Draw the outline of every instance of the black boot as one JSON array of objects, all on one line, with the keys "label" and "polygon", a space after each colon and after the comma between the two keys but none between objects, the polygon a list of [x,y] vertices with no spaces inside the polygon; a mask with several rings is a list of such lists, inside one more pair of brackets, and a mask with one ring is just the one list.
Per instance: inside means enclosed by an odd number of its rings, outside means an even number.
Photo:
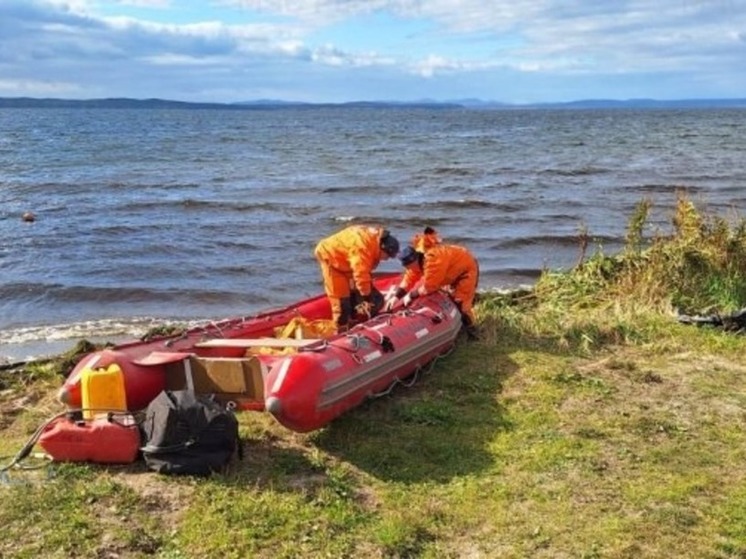
[{"label": "black boot", "polygon": [[466,336],[468,341],[477,341],[480,339],[478,330],[475,325],[470,325],[472,326],[465,327]]},{"label": "black boot", "polygon": [[477,328],[471,319],[466,315],[462,313],[462,329],[465,333],[468,341],[479,341],[479,333]]}]

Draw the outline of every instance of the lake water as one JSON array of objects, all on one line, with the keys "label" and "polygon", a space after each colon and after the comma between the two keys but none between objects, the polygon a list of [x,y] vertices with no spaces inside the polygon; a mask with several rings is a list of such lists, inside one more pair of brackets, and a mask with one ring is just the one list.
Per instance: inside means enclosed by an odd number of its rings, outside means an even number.
[{"label": "lake water", "polygon": [[[543,268],[570,268],[579,256],[578,232],[586,228],[607,254],[619,250],[633,207],[645,197],[654,202],[653,227],[668,228],[677,192],[683,189],[703,211],[736,217],[746,201],[746,132],[743,110],[506,110],[346,108],[290,108],[269,110],[0,109],[0,363],[69,348],[79,339],[119,339],[143,334],[149,327],[168,321],[191,323],[253,313],[321,292],[321,279],[312,251],[317,240],[352,222],[382,223],[404,242],[426,225],[434,226],[445,240],[469,246],[481,261],[481,288],[508,287],[533,283]],[[20,219],[27,210],[37,215],[33,224]],[[398,270],[396,261],[382,264],[381,271]]]}]

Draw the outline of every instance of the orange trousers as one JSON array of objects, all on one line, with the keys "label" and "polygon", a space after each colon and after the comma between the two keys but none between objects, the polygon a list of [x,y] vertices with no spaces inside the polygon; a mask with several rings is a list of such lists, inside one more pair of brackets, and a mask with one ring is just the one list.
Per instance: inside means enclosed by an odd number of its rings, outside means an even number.
[{"label": "orange trousers", "polygon": [[477,288],[479,276],[479,271],[477,266],[476,266],[468,272],[465,277],[461,278],[451,286],[452,290],[452,297],[459,307],[463,315],[469,320],[472,325],[476,320],[473,309],[473,303]]},{"label": "orange trousers", "polygon": [[319,260],[324,286],[324,290],[331,304],[332,320],[340,327],[346,326],[349,322],[352,313],[350,297],[351,293],[352,274],[342,272],[332,267],[325,261]]}]

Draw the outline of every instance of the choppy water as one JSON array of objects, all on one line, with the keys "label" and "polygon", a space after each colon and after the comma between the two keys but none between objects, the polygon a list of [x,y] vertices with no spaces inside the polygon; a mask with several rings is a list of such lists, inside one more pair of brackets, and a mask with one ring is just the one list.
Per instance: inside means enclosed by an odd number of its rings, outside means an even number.
[{"label": "choppy water", "polygon": [[[533,282],[543,268],[569,268],[578,258],[577,232],[586,227],[607,253],[619,249],[633,206],[646,196],[655,203],[654,225],[666,228],[677,190],[685,190],[700,207],[726,216],[742,208],[746,199],[746,131],[741,110],[567,110],[501,111],[356,108],[280,109],[276,110],[0,109],[0,359],[18,359],[50,348],[69,347],[78,339],[138,335],[162,320],[197,321],[247,314],[287,303],[322,290],[312,250],[317,240],[351,222],[381,222],[403,241],[425,225],[434,225],[445,239],[471,247],[480,260],[483,287],[508,287]],[[38,220],[28,224],[20,219],[25,210],[34,212]],[[398,269],[390,261],[381,270]]]}]

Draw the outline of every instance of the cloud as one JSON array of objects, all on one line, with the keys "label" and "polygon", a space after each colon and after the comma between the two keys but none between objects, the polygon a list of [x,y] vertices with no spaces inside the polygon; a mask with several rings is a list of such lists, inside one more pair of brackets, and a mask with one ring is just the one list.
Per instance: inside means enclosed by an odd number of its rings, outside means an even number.
[{"label": "cloud", "polygon": [[57,96],[61,95],[78,94],[81,92],[77,84],[63,81],[57,82],[52,82],[33,80],[8,80],[0,79],[0,94],[5,93],[20,96]]},{"label": "cloud", "polygon": [[350,18],[369,14],[390,8],[390,2],[383,0],[302,0],[298,1],[292,0],[219,0],[217,3],[236,8],[284,16],[310,23],[315,23],[319,25],[325,25]]},{"label": "cloud", "polygon": [[[332,90],[335,96],[360,95],[375,99],[377,91],[402,91],[416,97],[442,98],[452,92],[489,98],[516,88],[503,86],[505,80],[532,87],[523,96],[546,97],[560,91],[589,94],[588,85],[601,96],[618,97],[639,91],[647,80],[651,91],[668,91],[674,97],[689,84],[702,84],[702,95],[740,96],[746,86],[742,70],[746,13],[730,1],[635,0],[590,3],[584,0],[518,0],[498,3],[481,0],[217,0],[185,3],[165,0],[0,0],[0,71],[7,91],[45,91],[58,86],[60,92],[120,95],[183,97],[185,91],[196,100],[220,100],[215,92],[232,92],[246,99],[266,90],[319,101]],[[629,84],[610,80],[609,76],[626,76]],[[541,88],[539,77],[552,86]]]},{"label": "cloud", "polygon": [[116,3],[126,6],[144,7],[147,8],[164,9],[168,8],[172,6],[171,0],[120,0]]},{"label": "cloud", "polygon": [[[685,71],[693,69],[692,63],[706,68],[707,61],[719,56],[723,48],[735,48],[740,40],[723,33],[724,24],[739,29],[734,17],[746,25],[744,14],[734,10],[731,2],[682,2],[678,0],[611,2],[528,0],[501,3],[467,0],[225,0],[231,6],[294,18],[319,26],[387,11],[402,18],[427,20],[434,26],[427,36],[433,50],[414,61],[402,65],[422,76],[431,76],[441,71],[470,71],[487,67],[511,67],[523,71],[550,71],[571,74],[595,72],[613,67],[615,72]],[[466,40],[478,34],[482,45],[494,45],[493,51],[485,49],[479,58],[467,57],[457,60],[438,49],[437,44],[455,36]],[[515,37],[512,45],[505,45],[503,40],[507,33]],[[354,54],[339,56],[334,60],[355,59]],[[336,45],[335,49],[339,54],[344,47]],[[399,57],[405,62],[406,52]]]}]

